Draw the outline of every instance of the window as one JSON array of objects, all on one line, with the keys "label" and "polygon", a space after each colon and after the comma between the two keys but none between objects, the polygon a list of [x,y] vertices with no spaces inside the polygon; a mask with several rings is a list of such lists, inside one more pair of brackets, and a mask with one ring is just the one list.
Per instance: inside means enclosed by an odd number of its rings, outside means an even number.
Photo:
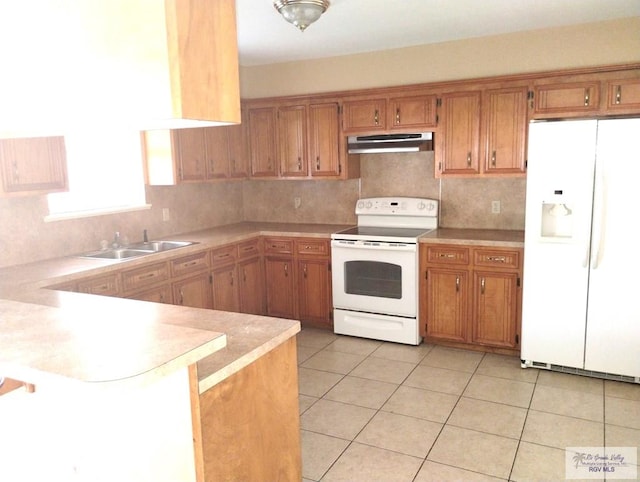
[{"label": "window", "polygon": [[48,194],[49,213],[45,221],[91,216],[116,212],[149,208],[145,201],[142,146],[140,133],[136,131],[120,131],[101,128],[88,131],[76,132],[65,137],[69,183],[69,192]]}]

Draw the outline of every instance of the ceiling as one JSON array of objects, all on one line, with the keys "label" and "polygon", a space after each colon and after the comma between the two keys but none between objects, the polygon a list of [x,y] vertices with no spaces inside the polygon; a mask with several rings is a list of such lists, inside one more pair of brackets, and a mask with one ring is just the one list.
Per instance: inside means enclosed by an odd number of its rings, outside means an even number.
[{"label": "ceiling", "polygon": [[240,65],[252,66],[383,50],[514,32],[640,16],[640,0],[330,0],[330,7],[320,19],[302,32],[284,20],[273,6],[273,0],[236,0]]}]

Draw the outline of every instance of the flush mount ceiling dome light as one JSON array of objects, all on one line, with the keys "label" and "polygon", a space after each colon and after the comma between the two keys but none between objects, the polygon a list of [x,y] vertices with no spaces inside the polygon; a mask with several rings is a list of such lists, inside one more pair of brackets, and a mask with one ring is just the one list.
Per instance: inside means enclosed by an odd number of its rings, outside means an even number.
[{"label": "flush mount ceiling dome light", "polygon": [[326,11],[329,6],[329,1],[325,0],[276,0],[273,5],[283,17],[302,31],[303,31],[311,24],[320,18],[321,15]]}]

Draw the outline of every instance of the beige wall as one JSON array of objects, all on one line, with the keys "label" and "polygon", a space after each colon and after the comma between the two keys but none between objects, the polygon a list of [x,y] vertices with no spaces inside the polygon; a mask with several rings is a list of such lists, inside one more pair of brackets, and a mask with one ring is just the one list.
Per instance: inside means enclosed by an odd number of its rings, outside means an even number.
[{"label": "beige wall", "polygon": [[386,51],[307,61],[241,68],[241,96],[248,98],[303,94],[376,87],[381,87],[509,74],[552,70],[599,65],[640,62],[640,17],[619,20],[472,39]]}]

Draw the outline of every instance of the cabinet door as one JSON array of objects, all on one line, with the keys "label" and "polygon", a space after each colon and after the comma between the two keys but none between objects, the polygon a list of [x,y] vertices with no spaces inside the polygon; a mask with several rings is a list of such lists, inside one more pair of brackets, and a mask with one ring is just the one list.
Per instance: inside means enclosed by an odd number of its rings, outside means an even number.
[{"label": "cabinet door", "polygon": [[277,176],[276,159],[276,117],[275,108],[269,107],[267,108],[259,108],[249,109],[248,113],[250,148],[250,155],[251,175],[255,177],[273,177]]},{"label": "cabinet door", "polygon": [[229,167],[230,177],[235,178],[245,178],[249,176],[248,163],[248,158],[245,140],[245,135],[244,133],[245,127],[244,123],[232,126],[226,127],[228,136],[229,152]]},{"label": "cabinet door", "polygon": [[453,270],[434,267],[428,267],[427,272],[426,295],[426,333],[428,337],[452,341],[467,342],[468,302],[468,270]]},{"label": "cabinet door", "polygon": [[440,101],[439,113],[440,135],[436,135],[435,163],[436,167],[436,177],[449,174],[479,174],[480,110],[480,92],[462,92],[443,95]]},{"label": "cabinet door", "polygon": [[238,288],[240,312],[261,315],[265,314],[265,283],[262,258],[257,258],[249,259],[238,263]]},{"label": "cabinet door", "polygon": [[214,309],[218,310],[235,312],[239,312],[239,306],[236,269],[235,264],[217,269],[212,272],[213,306]]},{"label": "cabinet door", "polygon": [[128,296],[128,298],[137,300],[154,302],[159,303],[172,304],[173,302],[171,287],[167,284],[156,287]]},{"label": "cabinet door", "polygon": [[580,116],[598,111],[600,107],[599,99],[600,83],[593,80],[593,82],[582,82],[561,84],[539,85],[534,88],[532,101],[533,105],[532,117],[539,118],[573,117]]},{"label": "cabinet door", "polygon": [[309,152],[310,170],[311,176],[316,177],[330,176],[335,177],[341,175],[340,148],[339,115],[339,106],[336,102],[326,104],[311,104],[309,107]]},{"label": "cabinet door", "polygon": [[38,193],[62,191],[67,189],[66,155],[64,137],[40,137],[34,138],[0,139],[0,164],[2,179],[2,190],[6,193],[24,193],[31,192]]},{"label": "cabinet door", "polygon": [[278,151],[280,167],[280,175],[284,177],[306,177],[308,164],[307,157],[307,130],[306,107],[301,105],[294,106],[283,106],[278,109]]},{"label": "cabinet door", "polygon": [[344,102],[343,106],[344,110],[343,125],[343,130],[346,134],[386,130],[386,99],[366,99],[368,100],[350,101]]},{"label": "cabinet door", "polygon": [[206,161],[206,165],[207,179],[223,179],[228,177],[229,171],[229,145],[227,127],[209,127],[204,129]]},{"label": "cabinet door", "polygon": [[625,114],[636,114],[640,113],[640,79],[626,79],[624,80],[616,80],[607,82],[607,111],[612,113]]},{"label": "cabinet door", "polygon": [[286,318],[296,318],[296,310],[295,299],[296,295],[295,284],[293,259],[290,257],[269,257],[265,257],[265,271],[267,303],[267,315],[272,316]]},{"label": "cabinet door", "polygon": [[207,172],[204,129],[200,128],[190,128],[188,129],[178,129],[173,132],[175,137],[176,151],[178,162],[178,176],[181,181],[205,181],[207,177]]},{"label": "cabinet door", "polygon": [[213,307],[211,283],[208,272],[172,283],[173,299],[175,304],[183,306],[212,309]]},{"label": "cabinet door", "polygon": [[298,285],[299,307],[299,317],[301,321],[327,327],[331,327],[331,311],[332,307],[331,294],[331,287],[330,264],[329,260],[323,259],[304,259],[298,261],[298,271],[299,281]]},{"label": "cabinet door", "polygon": [[490,90],[486,92],[485,105],[485,120],[486,142],[484,172],[489,173],[525,173],[525,139],[528,120],[527,115],[527,87],[521,87],[508,89]]},{"label": "cabinet door", "polygon": [[402,129],[416,129],[431,128],[436,126],[436,95],[423,96],[400,98],[390,99],[389,104],[390,107],[389,112],[390,117],[389,122],[389,128],[393,130]]},{"label": "cabinet door", "polygon": [[78,291],[82,293],[87,293],[106,296],[119,296],[121,293],[121,276],[117,273],[113,273],[82,280],[78,281]]},{"label": "cabinet door", "polygon": [[518,344],[516,337],[517,332],[519,277],[518,273],[506,273],[486,271],[474,271],[474,302],[472,324],[472,342],[474,343],[499,347],[515,348]]}]

